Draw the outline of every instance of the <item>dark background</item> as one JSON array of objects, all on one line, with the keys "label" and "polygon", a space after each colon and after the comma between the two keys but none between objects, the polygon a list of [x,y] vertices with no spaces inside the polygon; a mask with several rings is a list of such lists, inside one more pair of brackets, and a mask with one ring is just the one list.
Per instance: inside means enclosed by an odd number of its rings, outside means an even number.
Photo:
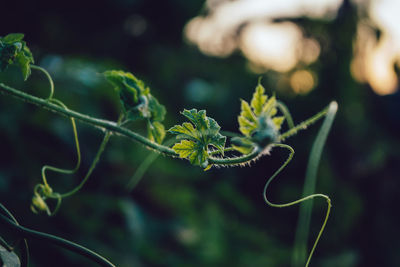
[{"label": "dark background", "polygon": [[[65,200],[57,216],[34,215],[29,208],[34,185],[40,182],[40,167],[45,164],[72,167],[75,161],[73,140],[68,120],[1,94],[0,102],[0,201],[8,207],[22,225],[61,236],[91,248],[108,258],[118,266],[289,266],[298,213],[298,206],[275,210],[263,203],[262,190],[266,180],[284,161],[287,153],[277,150],[246,168],[214,169],[206,173],[184,161],[163,157],[157,159],[134,190],[128,193],[126,186],[142,161],[151,152],[125,138],[113,137],[101,161],[88,183],[81,192]],[[56,86],[56,97],[64,101],[71,109],[105,119],[116,120],[120,106],[112,88],[98,73],[110,69],[122,69],[132,72],[149,85],[153,93],[166,107],[168,112],[165,122],[167,128],[184,120],[178,112],[186,108],[206,109],[208,115],[218,121],[223,130],[237,131],[237,117],[240,107],[239,98],[250,100],[259,75],[251,72],[246,66],[246,60],[238,53],[226,58],[207,57],[185,41],[182,29],[190,19],[204,11],[202,1],[171,0],[165,1],[118,0],[114,1],[9,1],[1,3],[0,36],[15,32],[22,32],[35,57],[36,64],[46,68],[53,76]],[[339,105],[339,111],[321,160],[317,190],[330,196],[333,203],[332,215],[310,266],[400,266],[400,237],[398,209],[399,195],[400,97],[398,92],[388,96],[378,96],[368,86],[356,83],[350,75],[349,68],[358,17],[355,7],[345,0],[335,19],[329,22],[302,18],[296,22],[323,42],[320,59],[310,67],[318,74],[318,86],[307,95],[298,95],[276,90],[277,97],[288,105],[296,123],[310,117],[335,99]],[[296,149],[295,159],[271,187],[270,198],[279,202],[287,202],[300,197],[309,152],[320,123],[286,141]],[[76,176],[48,175],[54,189],[63,192],[77,184],[91,163],[102,137],[101,131],[79,123],[78,127],[83,157],[82,167]],[[80,256],[39,241],[31,241],[31,266],[96,266]],[[0,80],[35,95],[46,97],[48,85],[43,75],[35,71],[25,84],[15,67],[0,75]],[[309,240],[311,245],[320,226],[326,209],[324,201],[315,201]],[[275,90],[274,73],[268,72],[261,76],[269,94]],[[136,32],[128,31],[130,23],[140,23]],[[138,132],[145,134],[142,123],[137,123]],[[0,235],[10,235],[0,229]]]}]

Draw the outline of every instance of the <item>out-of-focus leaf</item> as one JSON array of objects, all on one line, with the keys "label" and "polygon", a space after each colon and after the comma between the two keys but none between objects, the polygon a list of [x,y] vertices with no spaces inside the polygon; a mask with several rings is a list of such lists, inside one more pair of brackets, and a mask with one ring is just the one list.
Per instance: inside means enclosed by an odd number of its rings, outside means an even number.
[{"label": "out-of-focus leaf", "polygon": [[148,135],[149,139],[158,143],[161,143],[163,140],[165,136],[165,129],[163,124],[157,121],[153,121],[155,122],[148,122]]},{"label": "out-of-focus leaf", "polygon": [[20,68],[23,75],[24,80],[27,80],[31,73],[30,64],[34,63],[33,55],[30,50],[26,45],[26,43],[22,40],[25,35],[18,33],[10,34],[2,38],[0,36],[0,71],[5,70],[8,66],[12,64],[16,64]]},{"label": "out-of-focus leaf", "polygon": [[20,267],[21,265],[19,258],[13,251],[8,251],[7,249],[0,245],[0,263],[2,267]]},{"label": "out-of-focus leaf", "polygon": [[9,34],[2,38],[2,41],[5,43],[11,44],[12,43],[22,41],[24,37],[24,34],[20,33],[12,33],[10,34]]},{"label": "out-of-focus leaf", "polygon": [[143,81],[136,78],[133,74],[126,72],[114,70],[104,72],[105,77],[114,87],[114,88],[119,95],[125,115],[126,119],[133,121],[140,119],[146,119],[148,122],[148,138],[159,143],[161,143],[165,135],[165,131],[164,126],[160,123],[165,119],[166,110],[164,106],[158,102],[158,101],[150,92],[150,88],[146,87]]},{"label": "out-of-focus leaf", "polygon": [[243,137],[233,137],[231,140],[231,146],[237,151],[238,151],[243,154],[248,154],[254,150],[255,145],[250,139]]}]

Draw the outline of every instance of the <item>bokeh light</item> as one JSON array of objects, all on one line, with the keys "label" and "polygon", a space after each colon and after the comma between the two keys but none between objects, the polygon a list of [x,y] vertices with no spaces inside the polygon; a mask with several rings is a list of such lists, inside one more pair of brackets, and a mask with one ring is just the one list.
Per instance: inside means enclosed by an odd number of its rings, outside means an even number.
[{"label": "bokeh light", "polygon": [[[289,20],[300,18],[323,20],[330,20],[335,18],[342,0],[288,0],[284,1],[274,0],[267,1],[255,0],[223,1],[209,0],[206,3],[207,14],[195,17],[186,25],[185,34],[188,41],[194,44],[205,54],[211,56],[226,57],[238,50],[249,61],[252,71],[259,73],[271,70],[291,75],[291,71],[311,64],[317,60],[321,52],[321,45],[316,39],[306,35],[301,27]],[[361,17],[365,17],[360,23],[354,47],[355,56],[351,65],[351,73],[358,82],[367,82],[375,92],[380,95],[393,94],[397,89],[399,81],[394,67],[400,60],[400,18],[397,13],[400,8],[400,1],[393,0],[352,1],[359,11]],[[300,93],[299,88],[292,87],[294,93]],[[381,37],[377,38],[376,30],[381,31]]]}]

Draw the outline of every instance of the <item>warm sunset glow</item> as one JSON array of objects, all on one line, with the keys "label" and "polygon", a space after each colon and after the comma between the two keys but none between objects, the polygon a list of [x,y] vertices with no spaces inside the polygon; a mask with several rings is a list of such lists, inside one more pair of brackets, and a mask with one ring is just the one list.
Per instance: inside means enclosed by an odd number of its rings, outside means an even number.
[{"label": "warm sunset glow", "polygon": [[[303,67],[316,61],[320,54],[321,48],[319,43],[311,37],[305,36],[303,30],[293,22],[275,22],[274,19],[287,18],[308,17],[320,19],[331,19],[335,17],[338,9],[344,0],[238,0],[234,1],[220,0],[206,0],[206,6],[209,15],[195,17],[186,25],[185,36],[188,41],[196,45],[203,53],[211,56],[226,57],[237,51],[241,52],[249,61],[250,70],[260,73],[270,70],[285,73],[295,68]],[[394,70],[396,64],[400,65],[400,0],[373,0],[367,1],[353,0],[352,3],[358,7],[362,14],[367,14],[368,18],[363,19],[359,24],[354,47],[355,56],[351,64],[351,73],[357,81],[369,84],[376,93],[382,95],[394,93],[398,87],[398,77]],[[380,29],[381,35],[378,41],[375,29]],[[300,93],[303,88],[292,86],[295,91]],[[294,73],[290,79],[295,79]]]},{"label": "warm sunset glow", "polygon": [[287,22],[281,23],[263,23],[254,23],[245,28],[241,36],[240,45],[241,50],[248,59],[255,64],[266,69],[271,69],[282,72],[288,71],[296,65],[298,57],[297,49],[297,44],[301,42],[302,36],[301,30],[295,24]]},{"label": "warm sunset glow", "polygon": [[265,70],[270,69],[281,72],[286,72],[293,68],[299,61],[309,64],[317,60],[320,52],[320,46],[316,40],[304,37],[302,30],[296,24],[288,22],[282,23],[273,23],[274,19],[283,17],[287,18],[303,16],[322,19],[333,18],[342,0],[267,0],[247,0],[227,1],[207,0],[206,7],[210,10],[209,15],[196,17],[185,26],[185,35],[188,41],[196,45],[205,54],[213,56],[226,57],[238,49],[249,60],[254,69]]},{"label": "warm sunset glow", "polygon": [[299,94],[306,94],[310,92],[315,86],[315,81],[314,76],[310,71],[306,70],[298,70],[293,73],[290,78],[290,84],[294,92],[298,93]]},{"label": "warm sunset glow", "polygon": [[[370,19],[359,23],[357,31],[357,36],[355,46],[355,55],[351,67],[351,71],[354,78],[361,82],[368,82],[374,92],[380,95],[384,95],[391,94],[397,91],[398,85],[398,78],[395,72],[395,65],[400,63],[400,16],[397,14],[400,9],[400,2],[393,0],[385,0],[377,1],[371,1],[371,4],[367,7]],[[378,27],[381,31],[381,35],[378,41],[373,27]]]}]

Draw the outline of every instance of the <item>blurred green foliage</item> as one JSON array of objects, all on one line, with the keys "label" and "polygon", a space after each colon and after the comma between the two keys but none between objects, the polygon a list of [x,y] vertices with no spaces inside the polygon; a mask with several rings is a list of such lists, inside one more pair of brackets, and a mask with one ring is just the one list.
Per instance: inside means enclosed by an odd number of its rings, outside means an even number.
[{"label": "blurred green foliage", "polygon": [[[33,187],[40,180],[40,169],[43,164],[71,167],[74,163],[74,146],[69,120],[6,96],[0,96],[0,199],[24,225],[64,237],[89,247],[110,259],[118,266],[289,266],[298,212],[298,208],[274,209],[264,205],[262,191],[265,181],[287,156],[277,151],[253,164],[252,168],[215,169],[205,172],[184,161],[163,157],[158,158],[132,193],[126,189],[127,182],[150,152],[124,138],[112,137],[106,152],[85,188],[77,195],[65,201],[62,210],[53,218],[31,214],[29,204]],[[0,18],[0,36],[12,32],[23,32],[38,65],[47,69],[55,79],[56,95],[73,110],[116,121],[120,107],[119,100],[100,73],[108,69],[123,69],[131,72],[147,82],[153,94],[168,110],[164,123],[166,128],[184,121],[178,112],[186,108],[206,109],[208,115],[218,121],[222,130],[237,131],[238,127],[236,118],[240,111],[240,98],[250,99],[258,77],[248,69],[244,58],[239,53],[225,59],[206,57],[183,40],[182,29],[187,21],[201,12],[203,1],[169,0],[165,1],[127,0],[96,1],[95,6],[75,1],[27,1],[22,5],[8,1]],[[335,99],[339,104],[339,113],[321,160],[317,190],[330,195],[333,203],[332,215],[312,262],[312,266],[399,266],[400,232],[397,211],[400,165],[400,98],[399,94],[383,97],[376,96],[366,85],[357,84],[350,75],[349,66],[352,55],[352,43],[358,18],[355,8],[345,0],[335,20],[328,22],[303,18],[295,21],[322,44],[321,57],[309,67],[318,75],[318,86],[306,96],[294,95],[276,85],[277,73],[267,72],[263,81],[269,94],[275,90],[278,97],[289,106],[296,122],[309,117]],[[297,150],[294,160],[271,188],[270,199],[284,202],[297,198],[301,192],[307,158],[318,127],[312,127],[288,141]],[[83,156],[82,168],[74,178],[48,175],[55,188],[71,188],[78,183],[90,164],[103,133],[84,124],[78,124]],[[32,241],[32,266],[95,266],[79,256],[49,245]],[[40,97],[49,94],[46,78],[34,71],[26,84],[17,69],[11,66],[6,73],[1,73],[0,80]],[[325,211],[325,202],[315,201],[310,243],[318,230]],[[139,20],[146,25],[144,30],[131,33],[126,25]],[[146,136],[145,124],[136,122],[131,125]],[[23,20],[14,19],[16,9]]]}]

